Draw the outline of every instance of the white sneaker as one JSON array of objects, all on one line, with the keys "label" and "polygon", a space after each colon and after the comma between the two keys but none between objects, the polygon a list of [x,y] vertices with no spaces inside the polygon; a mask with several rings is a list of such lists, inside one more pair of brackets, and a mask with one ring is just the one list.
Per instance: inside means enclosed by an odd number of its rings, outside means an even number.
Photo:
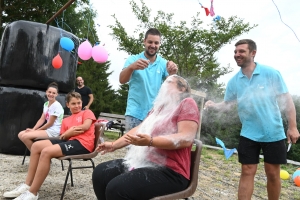
[{"label": "white sneaker", "polygon": [[17,197],[26,191],[31,187],[29,186],[24,183],[22,183],[22,184],[18,186],[18,187],[11,191],[7,192],[6,191],[3,195],[3,197],[9,198],[13,198]]},{"label": "white sneaker", "polygon": [[36,196],[32,193],[28,191],[30,190],[28,190],[26,191],[16,198],[13,200],[38,200],[38,193]]}]

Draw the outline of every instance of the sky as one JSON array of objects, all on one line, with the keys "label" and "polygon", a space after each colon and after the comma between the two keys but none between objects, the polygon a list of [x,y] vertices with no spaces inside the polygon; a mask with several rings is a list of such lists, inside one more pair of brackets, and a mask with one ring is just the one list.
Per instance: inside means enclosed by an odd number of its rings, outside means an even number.
[{"label": "sky", "polygon": [[[234,45],[238,40],[247,38],[255,41],[257,45],[257,53],[255,59],[256,62],[270,66],[280,71],[291,94],[300,96],[299,82],[300,76],[300,28],[299,24],[300,18],[300,0],[213,0],[215,16],[218,15],[225,18],[232,16],[236,16],[244,20],[245,23],[250,23],[250,25],[257,24],[258,26],[246,33],[238,37],[229,44],[223,46],[215,55],[219,63],[223,66],[231,65],[234,71],[219,78],[218,82],[226,85],[229,79],[240,69],[237,65],[233,57]],[[105,44],[105,47],[109,54],[108,60],[111,61],[110,71],[114,71],[108,80],[115,90],[119,88],[119,74],[121,71],[128,54],[117,49],[118,45],[109,34],[113,32],[106,26],[110,25],[114,25],[115,22],[112,16],[114,13],[130,36],[133,32],[138,23],[137,19],[132,12],[129,4],[130,0],[90,0],[90,4],[97,12],[97,17],[94,24],[100,24],[97,27],[97,33],[102,45]],[[181,21],[186,21],[188,25],[194,15],[200,11],[200,18],[205,23],[211,23],[214,17],[206,16],[204,11],[199,2],[205,7],[210,8],[211,0],[144,0],[146,6],[152,10],[150,18],[151,20],[160,9],[166,13],[174,13],[173,21],[178,24]],[[140,5],[140,0],[134,1]]]}]

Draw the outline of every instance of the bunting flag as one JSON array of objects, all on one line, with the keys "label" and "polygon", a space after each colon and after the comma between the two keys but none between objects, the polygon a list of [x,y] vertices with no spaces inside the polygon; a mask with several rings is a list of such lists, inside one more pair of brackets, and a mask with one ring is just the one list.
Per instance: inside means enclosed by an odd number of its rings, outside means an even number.
[{"label": "bunting flag", "polygon": [[205,8],[204,9],[207,17],[210,13],[210,12],[208,8],[203,6],[200,2],[199,0],[198,1],[199,5],[200,3],[201,8]]},{"label": "bunting flag", "polygon": [[214,16],[215,15],[214,10],[213,4],[213,0],[211,0],[210,14],[210,16]]},{"label": "bunting flag", "polygon": [[216,143],[218,144],[223,148],[225,157],[226,159],[230,158],[233,154],[233,153],[237,151],[236,148],[230,149],[226,149],[225,145],[222,140],[221,140],[217,138],[216,139]]}]

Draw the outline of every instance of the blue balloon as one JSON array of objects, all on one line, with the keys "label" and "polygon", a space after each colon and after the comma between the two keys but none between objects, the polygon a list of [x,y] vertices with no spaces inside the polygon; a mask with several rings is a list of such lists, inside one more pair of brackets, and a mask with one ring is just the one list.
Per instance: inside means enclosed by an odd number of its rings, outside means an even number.
[{"label": "blue balloon", "polygon": [[300,176],[300,170],[296,170],[293,174],[292,178],[293,180],[298,176]]},{"label": "blue balloon", "polygon": [[61,47],[67,51],[69,51],[69,52],[73,50],[74,48],[74,43],[70,38],[66,37],[62,37],[60,40],[60,43]]}]

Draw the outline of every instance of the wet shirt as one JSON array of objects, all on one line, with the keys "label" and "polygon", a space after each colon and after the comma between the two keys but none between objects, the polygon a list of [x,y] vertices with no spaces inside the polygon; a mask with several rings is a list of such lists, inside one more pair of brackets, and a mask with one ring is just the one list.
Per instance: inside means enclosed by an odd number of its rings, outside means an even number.
[{"label": "wet shirt", "polygon": [[267,66],[256,63],[256,67],[251,78],[250,79],[243,74],[241,70],[229,81],[227,86],[224,99],[225,102],[236,100],[238,105],[238,112],[242,125],[241,135],[252,140],[260,142],[272,142],[281,140],[286,138],[282,122],[280,110],[277,101],[277,96],[288,92],[286,85],[279,71]]}]

